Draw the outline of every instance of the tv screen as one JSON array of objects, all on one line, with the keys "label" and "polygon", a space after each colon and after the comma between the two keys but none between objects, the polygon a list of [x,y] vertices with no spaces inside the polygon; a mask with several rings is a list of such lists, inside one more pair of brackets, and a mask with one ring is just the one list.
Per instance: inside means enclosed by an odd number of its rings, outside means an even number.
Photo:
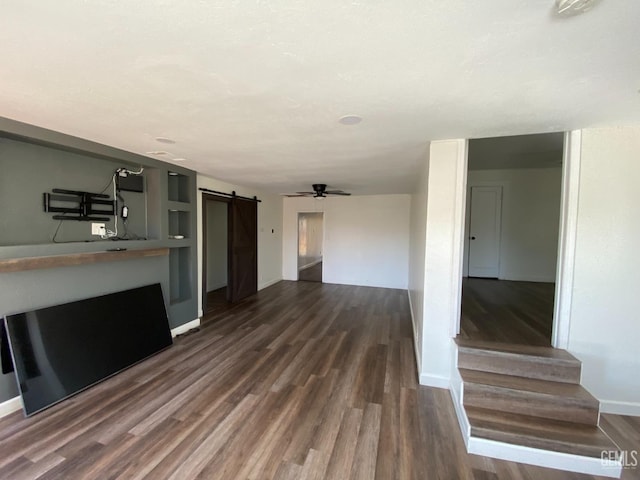
[{"label": "tv screen", "polygon": [[56,403],[158,352],[173,344],[160,283],[143,287],[22,313],[5,316],[5,322],[17,377],[26,415],[30,415]]}]

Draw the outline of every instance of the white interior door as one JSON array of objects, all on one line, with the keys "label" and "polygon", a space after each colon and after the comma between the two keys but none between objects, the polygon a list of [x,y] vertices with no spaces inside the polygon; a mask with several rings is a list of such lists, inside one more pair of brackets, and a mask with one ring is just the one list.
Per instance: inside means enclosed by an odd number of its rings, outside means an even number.
[{"label": "white interior door", "polygon": [[476,277],[498,278],[499,273],[500,246],[502,186],[491,186],[489,187],[471,187],[471,198],[469,232],[469,276]]}]

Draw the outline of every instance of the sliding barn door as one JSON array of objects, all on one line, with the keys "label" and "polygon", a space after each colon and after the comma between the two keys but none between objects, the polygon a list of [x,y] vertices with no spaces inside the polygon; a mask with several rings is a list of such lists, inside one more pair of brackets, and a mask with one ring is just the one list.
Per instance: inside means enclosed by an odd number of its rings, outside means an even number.
[{"label": "sliding barn door", "polygon": [[257,292],[257,202],[233,198],[230,203],[229,228],[229,255],[228,278],[228,294],[230,302],[235,302]]}]

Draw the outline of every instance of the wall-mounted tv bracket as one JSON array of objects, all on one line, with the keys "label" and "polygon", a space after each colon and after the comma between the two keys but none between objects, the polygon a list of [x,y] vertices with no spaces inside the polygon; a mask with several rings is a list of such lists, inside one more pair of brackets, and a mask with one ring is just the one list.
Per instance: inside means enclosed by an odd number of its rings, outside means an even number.
[{"label": "wall-mounted tv bracket", "polygon": [[[51,193],[43,193],[44,212],[50,212],[63,213],[63,215],[54,215],[52,219],[59,220],[92,221],[110,221],[108,217],[93,215],[106,215],[111,216],[115,215],[116,207],[115,200],[111,200],[108,195],[85,192],[60,189],[53,189]],[[76,205],[72,206],[53,206],[52,203],[61,204],[67,204],[72,203]]]}]

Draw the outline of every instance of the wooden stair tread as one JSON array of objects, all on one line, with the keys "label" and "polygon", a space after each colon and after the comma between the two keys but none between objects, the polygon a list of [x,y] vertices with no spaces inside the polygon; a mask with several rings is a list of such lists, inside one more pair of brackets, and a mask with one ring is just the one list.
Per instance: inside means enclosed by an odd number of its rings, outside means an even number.
[{"label": "wooden stair tread", "polygon": [[599,427],[580,424],[511,413],[502,412],[474,407],[465,407],[471,428],[471,436],[510,443],[533,448],[550,450],[577,455],[599,458],[603,450],[619,450],[619,448]]},{"label": "wooden stair tread", "polygon": [[460,368],[535,379],[565,383],[579,384],[581,376],[581,362],[567,352],[562,350],[542,347],[527,347],[523,350],[514,345],[498,344],[487,342],[466,342],[460,339],[458,347],[458,367]]},{"label": "wooden stair tread", "polygon": [[469,349],[489,352],[493,354],[518,355],[537,357],[541,360],[546,359],[557,361],[580,364],[579,360],[565,350],[548,347],[514,344],[467,339],[458,336],[455,340],[459,348],[463,350]]},{"label": "wooden stair tread", "polygon": [[598,405],[598,401],[588,391],[578,384],[535,379],[467,369],[458,368],[463,382],[471,384],[477,384],[507,389],[546,395],[559,396],[580,400]]}]

